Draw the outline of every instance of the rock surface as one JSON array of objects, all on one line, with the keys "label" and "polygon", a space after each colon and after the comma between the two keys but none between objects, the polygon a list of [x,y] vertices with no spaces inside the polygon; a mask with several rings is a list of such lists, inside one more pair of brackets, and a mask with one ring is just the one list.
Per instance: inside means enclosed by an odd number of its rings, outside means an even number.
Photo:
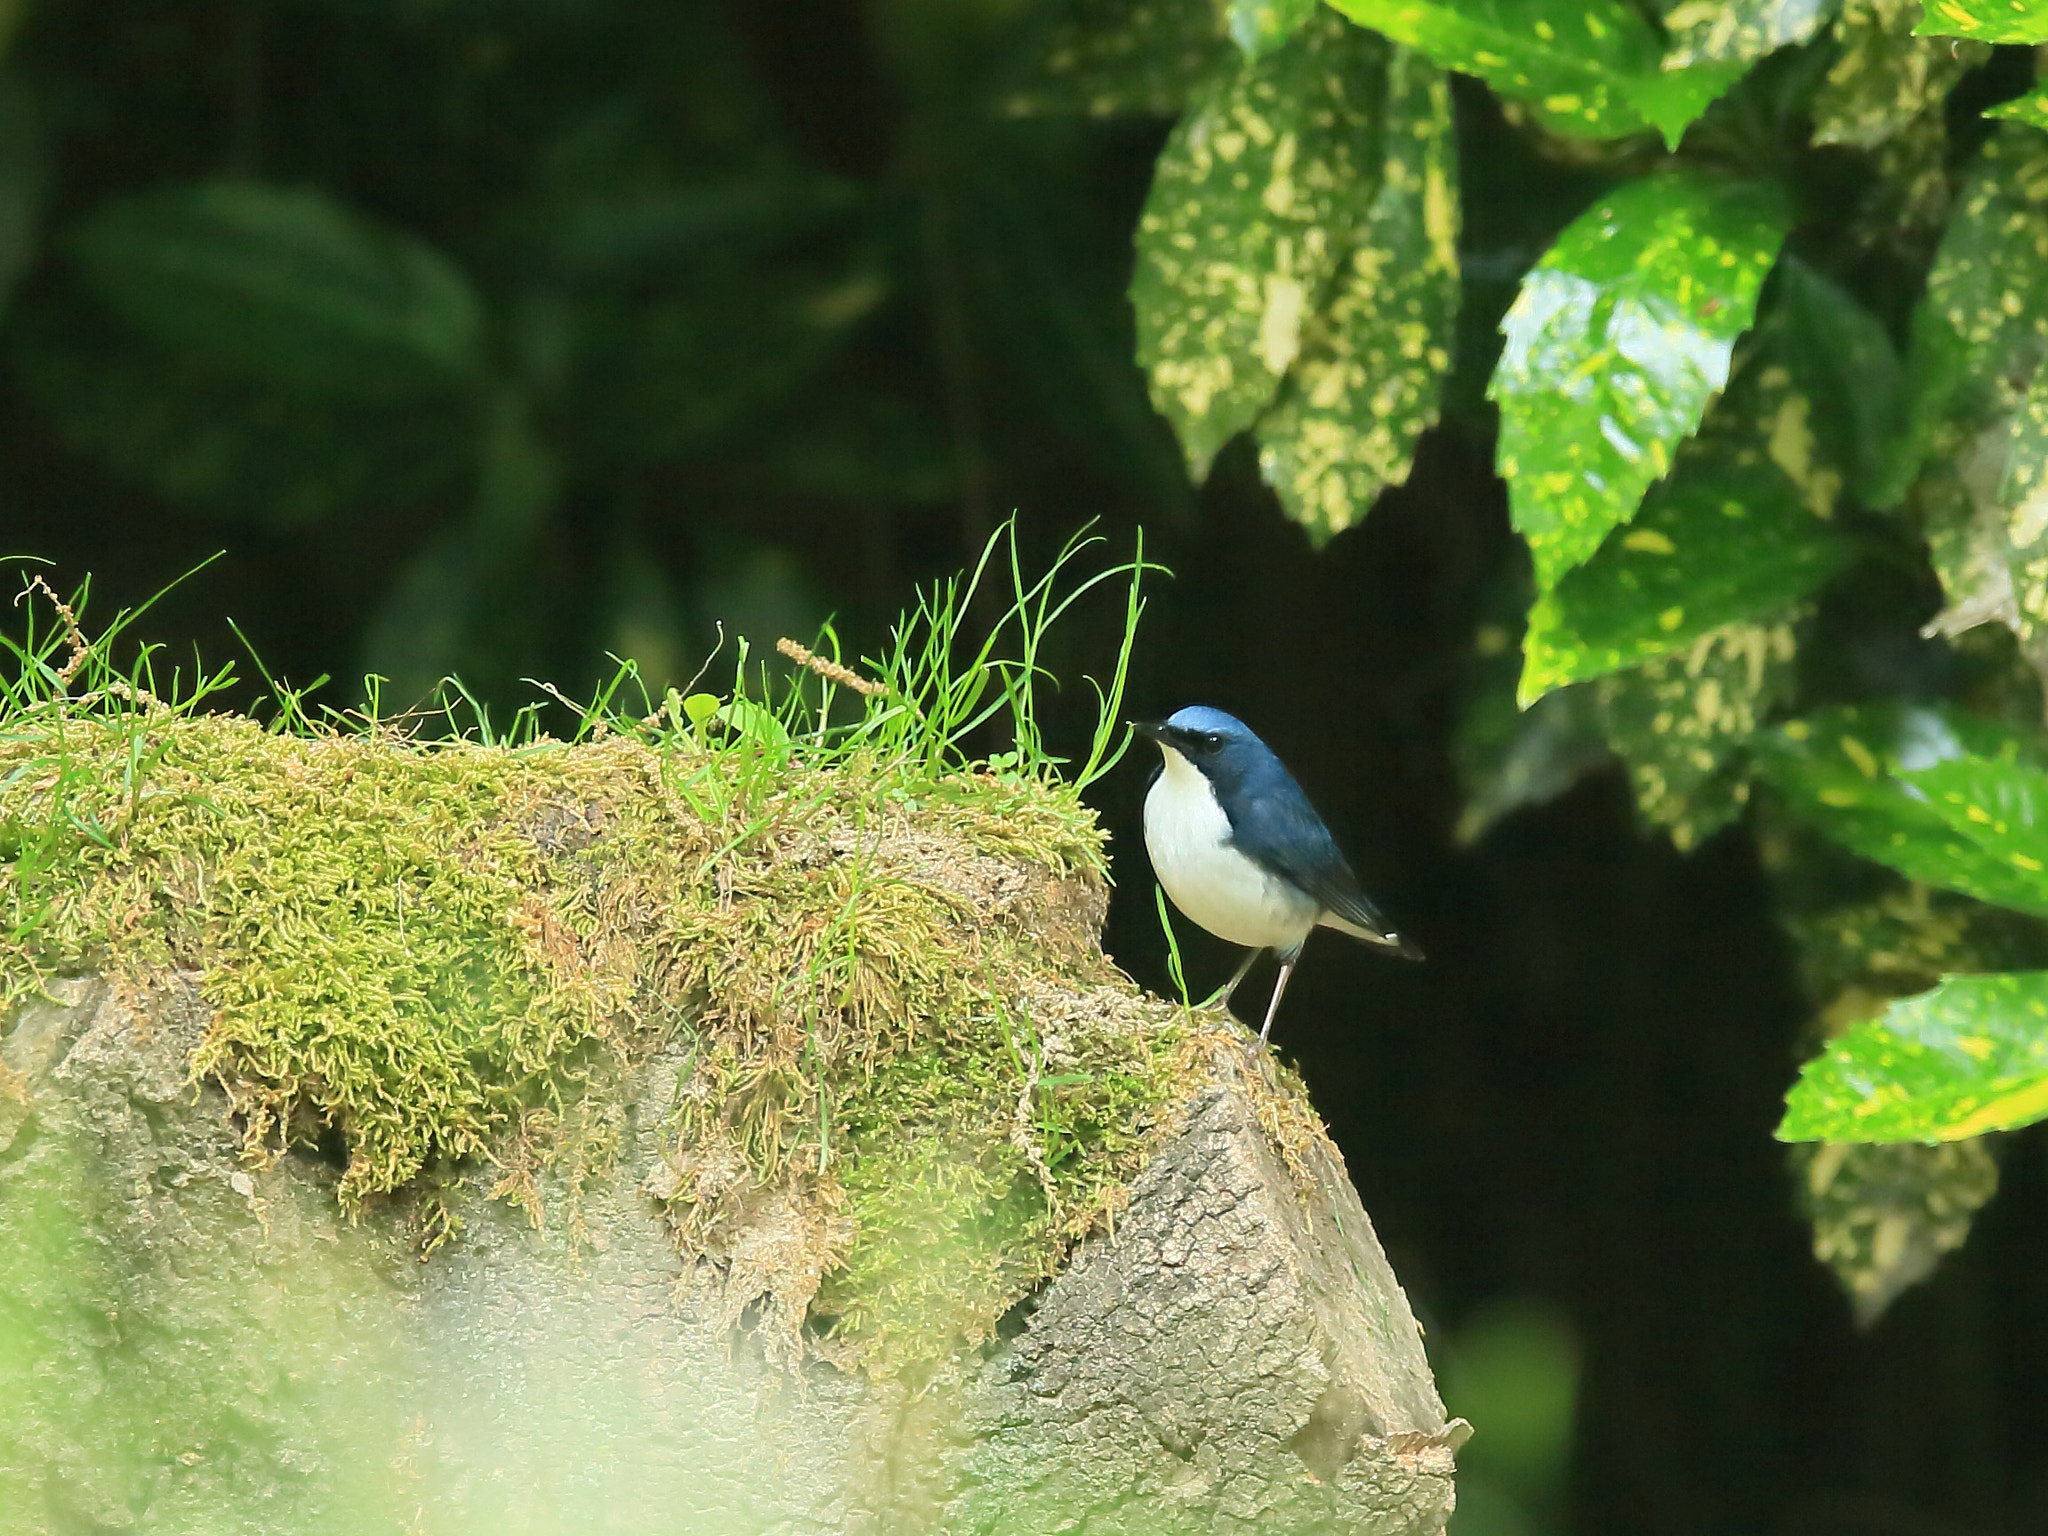
[{"label": "rock surface", "polygon": [[657,1129],[676,1086],[675,1063],[652,1060],[629,1082],[620,1166],[576,1201],[576,1230],[535,1232],[476,1178],[439,1192],[463,1227],[426,1262],[418,1256],[428,1196],[381,1205],[350,1226],[334,1201],[335,1166],[308,1155],[250,1170],[220,1094],[189,1081],[186,1062],[207,1021],[190,979],[145,998],[79,978],[0,1025],[0,1030],[0,1536],[117,1532],[487,1532],[897,1533],[1439,1532],[1449,1514],[1459,1423],[1446,1424],[1413,1317],[1334,1151],[1318,1142],[1303,1153],[1316,1195],[1308,1200],[1262,1128],[1233,1052],[1138,1182],[1113,1234],[1092,1239],[995,1341],[917,1380],[872,1384],[818,1365],[794,1379],[765,1365],[748,1338],[716,1330],[641,1183],[659,1159]]}]

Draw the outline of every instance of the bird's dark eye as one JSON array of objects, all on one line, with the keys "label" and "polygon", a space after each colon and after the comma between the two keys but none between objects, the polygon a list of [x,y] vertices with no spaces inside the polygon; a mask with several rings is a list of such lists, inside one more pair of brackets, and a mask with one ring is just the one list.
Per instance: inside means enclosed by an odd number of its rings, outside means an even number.
[{"label": "bird's dark eye", "polygon": [[1203,744],[1207,749],[1214,750],[1219,749],[1223,744],[1223,738],[1218,732],[1203,733],[1202,740]]}]

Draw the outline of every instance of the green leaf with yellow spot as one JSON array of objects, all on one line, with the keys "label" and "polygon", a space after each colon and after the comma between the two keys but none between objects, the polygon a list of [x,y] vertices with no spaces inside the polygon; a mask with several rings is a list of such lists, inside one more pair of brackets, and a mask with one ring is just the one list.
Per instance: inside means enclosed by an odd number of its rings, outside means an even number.
[{"label": "green leaf with yellow spot", "polygon": [[1928,302],[1970,349],[1981,371],[2027,379],[2048,350],[2048,136],[2026,129],[2001,128],[1985,146],[1957,199],[1927,280]]},{"label": "green leaf with yellow spot", "polygon": [[2048,129],[2048,87],[2041,87],[2026,95],[1987,109],[1984,115],[1991,118],[2010,121],[2038,129]]},{"label": "green leaf with yellow spot", "polygon": [[1460,287],[1457,251],[1458,203],[1450,96],[1445,74],[1413,50],[1396,49],[1388,66],[1381,182],[1327,310],[1311,320],[1303,350],[1273,410],[1257,427],[1262,472],[1287,512],[1319,544],[1365,517],[1382,489],[1406,480],[1417,438],[1437,418],[1442,380],[1450,368]]},{"label": "green leaf with yellow spot", "polygon": [[1949,1142],[2024,1125],[2048,1116],[2048,971],[1950,975],[1934,990],[1891,1004],[1882,1016],[1848,1030],[1806,1066],[1787,1098],[1786,1113],[1776,1133],[1781,1140],[1864,1143]]},{"label": "green leaf with yellow spot", "polygon": [[2027,743],[2000,727],[1959,714],[1915,706],[1830,710],[1761,734],[1752,746],[1761,772],[1814,828],[1848,849],[1913,879],[2022,911],[2048,916],[2048,882],[2010,859],[1988,823],[1980,828],[1963,807],[1938,801],[1924,781],[1936,766],[1975,763],[2041,778]]},{"label": "green leaf with yellow spot", "polygon": [[1339,11],[1396,42],[1423,52],[1442,66],[1479,77],[1503,95],[1538,107],[1546,123],[1560,130],[1595,137],[1613,137],[1642,130],[1647,121],[1629,97],[1629,87],[1656,75],[1662,46],[1642,14],[1619,0],[1467,0],[1454,4],[1415,0],[1330,0]]},{"label": "green leaf with yellow spot", "polygon": [[1925,797],[1926,804],[1953,831],[1969,841],[1989,859],[2009,871],[2017,884],[2032,893],[2032,904],[2018,903],[2025,910],[2048,913],[2048,775],[2030,764],[1963,756],[1899,775],[1905,784]]},{"label": "green leaf with yellow spot", "polygon": [[1746,60],[1716,59],[1689,68],[1665,64],[1662,40],[1639,10],[1618,0],[1464,0],[1457,4],[1396,0],[1329,0],[1357,22],[1432,57],[1439,65],[1481,78],[1499,94],[1527,105],[1547,127],[1571,135],[1611,138],[1656,128],[1674,149],[1686,128],[1745,71]]},{"label": "green leaf with yellow spot", "polygon": [[1905,135],[1928,140],[1937,151],[1946,139],[1939,116],[1942,102],[1958,79],[1989,55],[1982,46],[1913,37],[1911,29],[1920,12],[1920,0],[1845,0],[1835,31],[1841,49],[1811,103],[1815,143],[1875,149]]},{"label": "green leaf with yellow spot", "polygon": [[1193,94],[1231,54],[1231,36],[1217,0],[1069,0],[1047,12],[1032,40],[1023,83],[1002,101],[1003,109],[1014,116],[1083,115],[1097,117],[1132,115],[1171,117],[1181,112]]},{"label": "green leaf with yellow spot", "polygon": [[1258,57],[1285,42],[1316,13],[1320,0],[1227,0],[1227,22],[1231,37],[1248,57]]},{"label": "green leaf with yellow spot", "polygon": [[2029,664],[2048,678],[2048,501],[2040,494],[2041,416],[2048,402],[2030,389],[2048,356],[2048,138],[2032,129],[2002,128],[1989,143],[1964,184],[1930,271],[1926,295],[1914,314],[1903,423],[1876,505],[1909,497],[1948,602],[1928,628],[1951,637],[1992,621],[2012,629]]},{"label": "green leaf with yellow spot", "polygon": [[1871,1327],[1898,1296],[1933,1273],[1943,1256],[1966,1241],[1974,1215],[1998,1190],[1998,1166],[1982,1138],[1935,1144],[1804,1144],[1791,1149],[1812,1234],[1813,1252],[1841,1282],[1859,1327]]},{"label": "green leaf with yellow spot", "polygon": [[1837,282],[1789,255],[1778,267],[1778,338],[1795,386],[1813,404],[1809,419],[1826,457],[1844,474],[1849,488],[1868,506],[1880,492],[1901,432],[1904,404],[1902,365],[1885,324]]},{"label": "green leaf with yellow spot", "polygon": [[[1995,418],[1973,431],[1952,423],[1946,433],[1955,440],[1949,451],[1936,456],[1922,475],[1915,497],[1931,559],[1949,601],[1928,628],[1953,636],[1985,623],[2001,623],[2013,632],[2027,661],[2048,680],[2048,373],[2043,373],[2005,418]],[[2009,399],[2009,391],[1991,392]]]},{"label": "green leaf with yellow spot", "polygon": [[1701,635],[1729,624],[1771,618],[1799,603],[1846,562],[1849,544],[1827,517],[1839,477],[1815,462],[1806,403],[1781,365],[1752,362],[1710,411],[1700,433],[1681,447],[1673,475],[1651,489],[1633,521],[1612,531],[1592,560],[1564,574],[1532,607],[1518,697],[1525,706],[1555,688],[1689,648]]},{"label": "green leaf with yellow spot", "polygon": [[1675,171],[1632,182],[1605,197],[1572,224],[1527,278],[1502,324],[1505,346],[1487,393],[1502,407],[1497,469],[1509,485],[1511,519],[1529,543],[1541,589],[1593,555],[1611,529],[1631,518],[1648,487],[1669,472],[1676,446],[1697,428],[1709,401],[1727,380],[1734,341],[1750,325],[1761,286],[1786,231],[1783,201],[1772,188]]},{"label": "green leaf with yellow spot", "polygon": [[1137,318],[1138,359],[1149,375],[1153,402],[1174,426],[1192,474],[1199,482],[1223,445],[1263,414],[1301,351],[1306,323],[1321,306],[1374,186],[1379,166],[1374,125],[1385,76],[1387,44],[1325,12],[1271,54],[1215,76],[1190,105],[1159,157],[1137,236],[1137,261],[1130,291]]},{"label": "green leaf with yellow spot", "polygon": [[1751,790],[1747,748],[1765,717],[1791,694],[1797,645],[1793,615],[1768,622],[1730,624],[1697,637],[1685,650],[1579,686],[1591,692],[1604,735],[1626,766],[1639,813],[1664,829],[1681,851],[1691,849],[1741,814]]},{"label": "green leaf with yellow spot", "polygon": [[1663,23],[1671,42],[1663,63],[1668,71],[1710,63],[1751,62],[1781,47],[1806,42],[1839,10],[1840,0],[1682,0],[1664,12]]},{"label": "green leaf with yellow spot", "polygon": [[2048,42],[2048,0],[1923,0],[1922,18],[1915,30],[1917,36],[1959,37],[1985,43],[2013,43],[2026,44]]}]

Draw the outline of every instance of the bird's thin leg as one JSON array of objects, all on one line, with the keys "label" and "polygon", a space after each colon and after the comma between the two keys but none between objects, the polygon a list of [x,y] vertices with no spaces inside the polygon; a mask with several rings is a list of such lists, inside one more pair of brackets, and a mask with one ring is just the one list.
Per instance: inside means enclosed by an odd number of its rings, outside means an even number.
[{"label": "bird's thin leg", "polygon": [[1256,1055],[1266,1048],[1270,1031],[1284,990],[1299,960],[1298,953],[1283,960],[1280,967],[1264,1022],[1252,1054]]},{"label": "bird's thin leg", "polygon": [[1213,1005],[1228,1011],[1230,1000],[1262,952],[1257,948],[1250,950],[1242,963],[1213,1000]]}]

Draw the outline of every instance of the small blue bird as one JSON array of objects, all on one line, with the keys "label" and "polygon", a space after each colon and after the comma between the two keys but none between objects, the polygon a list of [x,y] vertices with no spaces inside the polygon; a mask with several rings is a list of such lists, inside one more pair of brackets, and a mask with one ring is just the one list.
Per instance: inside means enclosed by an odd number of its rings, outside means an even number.
[{"label": "small blue bird", "polygon": [[1366,896],[1323,821],[1280,759],[1243,722],[1215,708],[1190,705],[1161,723],[1137,723],[1134,728],[1162,750],[1143,808],[1146,849],[1160,883],[1177,908],[1200,927],[1251,952],[1219,996],[1224,1007],[1263,949],[1275,950],[1281,964],[1255,1050],[1264,1048],[1281,998],[1309,933],[1317,926],[1329,927],[1412,960],[1423,959],[1421,949],[1395,932]]}]

